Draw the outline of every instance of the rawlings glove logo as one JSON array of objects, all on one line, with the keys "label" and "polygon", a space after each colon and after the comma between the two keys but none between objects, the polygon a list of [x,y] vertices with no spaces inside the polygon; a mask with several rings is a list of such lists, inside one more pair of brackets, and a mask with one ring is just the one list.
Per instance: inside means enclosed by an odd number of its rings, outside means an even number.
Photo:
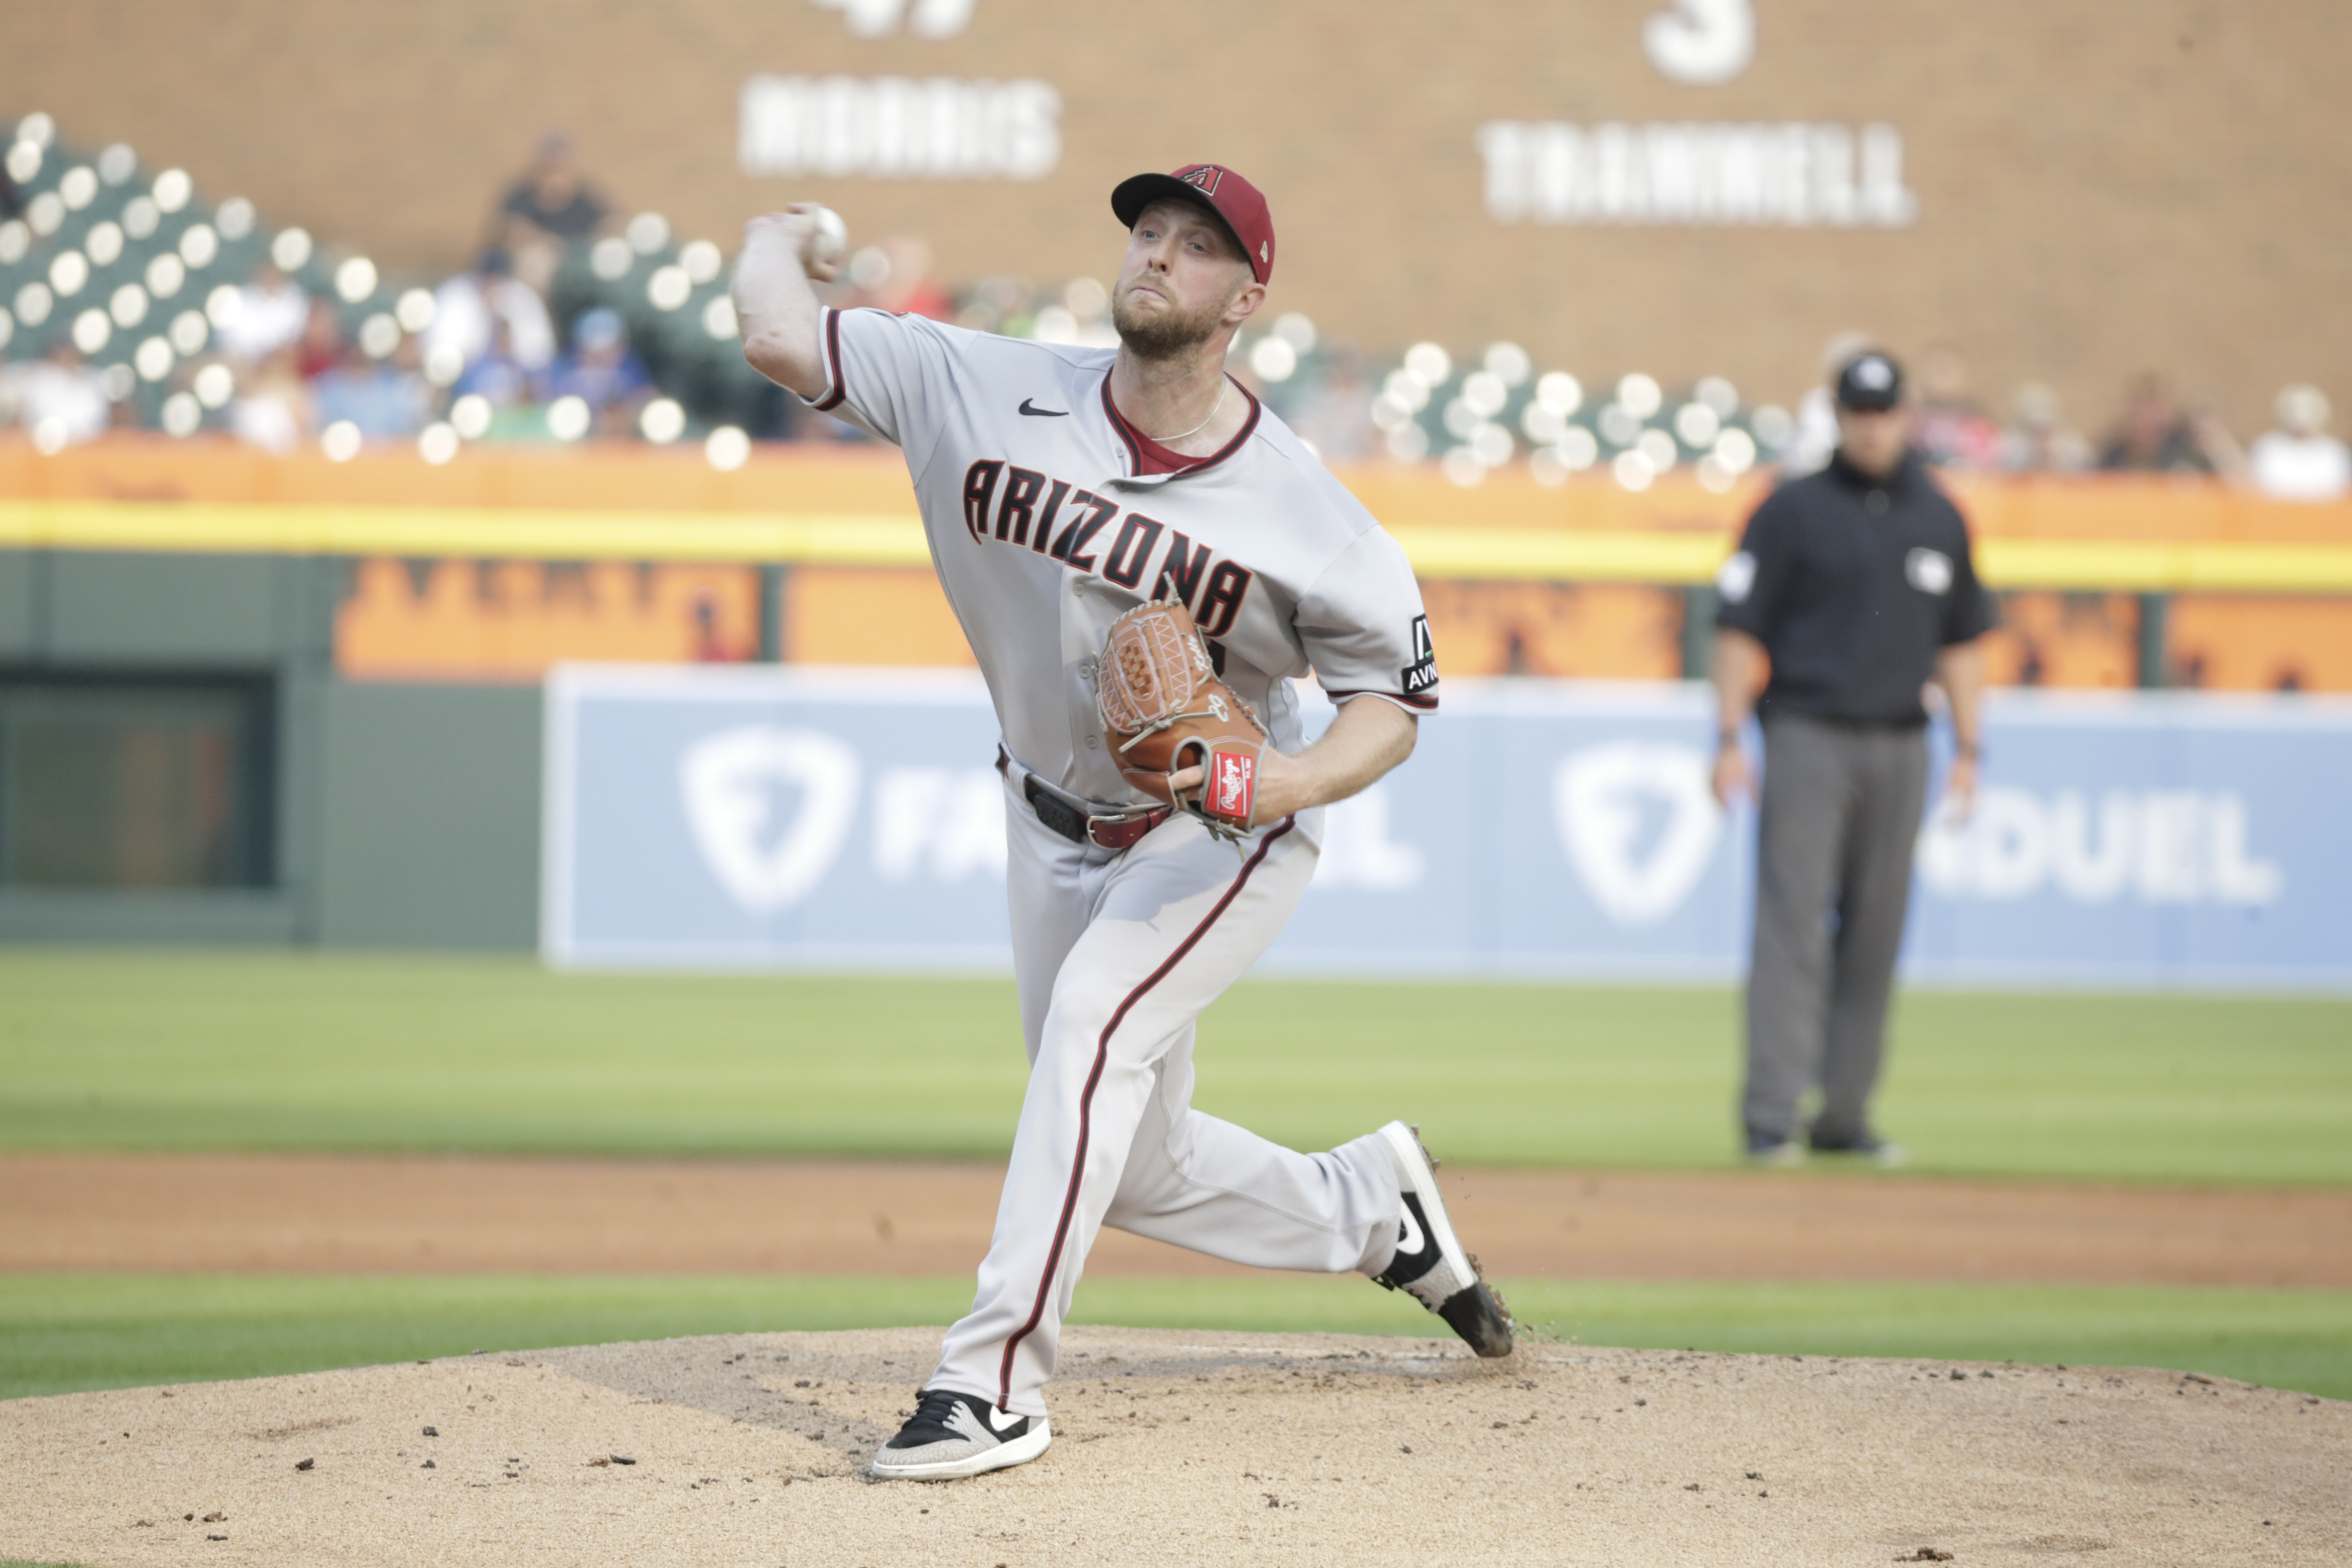
[{"label": "rawlings glove logo", "polygon": [[1211,753],[1206,808],[1212,814],[1246,824],[1253,815],[1255,757],[1248,753],[1218,750]]}]

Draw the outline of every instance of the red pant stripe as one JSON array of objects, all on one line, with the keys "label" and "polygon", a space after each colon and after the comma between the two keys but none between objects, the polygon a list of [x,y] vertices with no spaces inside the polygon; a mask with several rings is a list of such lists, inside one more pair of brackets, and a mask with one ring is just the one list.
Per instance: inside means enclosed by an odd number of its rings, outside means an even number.
[{"label": "red pant stripe", "polygon": [[1085,1163],[1089,1146],[1091,1098],[1107,1066],[1108,1042],[1131,1008],[1159,984],[1192,950],[1238,896],[1276,840],[1291,831],[1296,818],[1286,818],[1280,826],[1266,834],[1229,889],[1161,964],[1124,998],[1098,1037],[1097,1051],[1079,1100],[1079,1132],[1071,1176],[1031,1316],[1008,1340],[1001,1364],[999,1409],[1009,1409],[1011,1371],[1018,1346],[1042,1321],[1079,1195]]}]

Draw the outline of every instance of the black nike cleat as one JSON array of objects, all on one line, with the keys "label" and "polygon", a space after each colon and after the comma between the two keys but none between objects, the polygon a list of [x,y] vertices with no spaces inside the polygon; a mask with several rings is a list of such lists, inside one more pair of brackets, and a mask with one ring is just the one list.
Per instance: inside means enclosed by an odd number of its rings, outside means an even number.
[{"label": "black nike cleat", "polygon": [[940,1480],[967,1478],[1027,1462],[1042,1454],[1052,1441],[1047,1419],[1003,1413],[978,1396],[935,1389],[921,1392],[917,1411],[875,1457],[869,1469],[878,1479]]},{"label": "black nike cleat", "polygon": [[1480,1357],[1506,1357],[1513,1348],[1513,1324],[1502,1298],[1481,1278],[1475,1258],[1464,1251],[1447,1215],[1434,1174],[1435,1163],[1420,1142],[1415,1127],[1394,1121],[1380,1130],[1400,1184],[1402,1203],[1398,1247],[1390,1264],[1373,1281],[1386,1289],[1405,1290],[1446,1322]]}]

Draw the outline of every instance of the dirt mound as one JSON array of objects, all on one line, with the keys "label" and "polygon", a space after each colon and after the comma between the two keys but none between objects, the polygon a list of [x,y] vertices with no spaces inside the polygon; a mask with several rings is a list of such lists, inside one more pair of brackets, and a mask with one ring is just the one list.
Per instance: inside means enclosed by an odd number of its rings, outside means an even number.
[{"label": "dirt mound", "polygon": [[974,1480],[927,1486],[865,1480],[863,1461],[908,1409],[938,1342],[931,1329],[716,1337],[472,1358],[238,1383],[89,1394],[0,1403],[0,1447],[10,1471],[0,1556],[113,1564],[675,1564],[713,1568],[880,1564],[1462,1563],[1877,1564],[1944,1551],[1969,1563],[2226,1564],[2341,1561],[2352,1547],[2352,1405],[2218,1380],[2146,1371],[1632,1352],[1531,1343],[1506,1363],[1480,1363],[1450,1342],[1074,1328],[1051,1399],[1055,1444],[1036,1464]]}]

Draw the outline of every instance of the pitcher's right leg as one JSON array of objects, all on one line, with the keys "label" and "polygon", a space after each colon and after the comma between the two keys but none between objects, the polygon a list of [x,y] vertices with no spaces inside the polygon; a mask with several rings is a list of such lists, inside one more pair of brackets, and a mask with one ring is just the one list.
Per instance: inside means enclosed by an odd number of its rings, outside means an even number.
[{"label": "pitcher's right leg", "polygon": [[1183,819],[1165,825],[1119,859],[1093,919],[1061,965],[1032,1072],[995,1230],[971,1313],[950,1330],[929,1386],[982,1397],[1006,1414],[1043,1416],[1043,1387],[1055,1367],[1060,1328],[1089,1247],[1118,1190],[1155,1087],[1155,1068],[1205,1006],[1247,969],[1286,921],[1313,868],[1314,849],[1284,823],[1236,847],[1212,839],[1199,825]]},{"label": "pitcher's right leg", "polygon": [[1303,1154],[1192,1108],[1193,1037],[1189,1029],[1159,1060],[1151,1093],[1119,1187],[1105,1217],[1105,1225],[1251,1267],[1332,1273],[1376,1273],[1387,1265],[1396,1240],[1400,1194],[1394,1170],[1376,1133],[1326,1152]]}]

